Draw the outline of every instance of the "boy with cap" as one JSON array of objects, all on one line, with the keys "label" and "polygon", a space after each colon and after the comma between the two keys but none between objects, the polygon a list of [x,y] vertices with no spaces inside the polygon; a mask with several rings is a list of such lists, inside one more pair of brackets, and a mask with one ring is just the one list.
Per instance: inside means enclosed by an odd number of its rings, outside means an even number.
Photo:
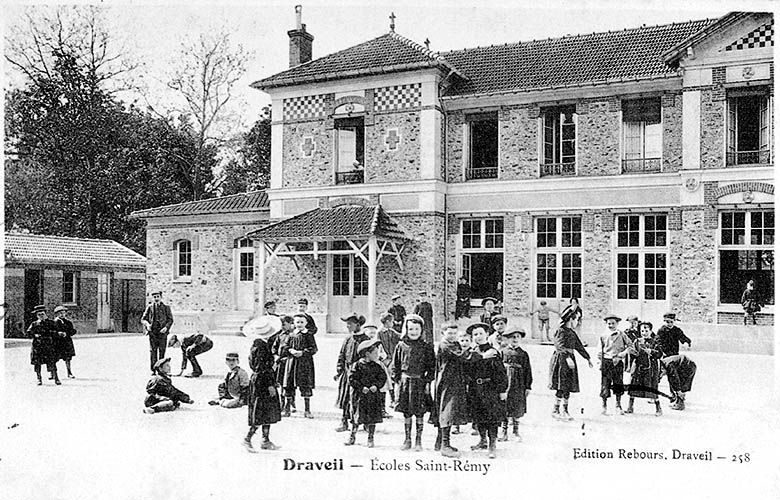
[{"label": "boy with cap", "polygon": [[308,300],[305,298],[300,298],[298,301],[298,314],[303,314],[306,319],[306,330],[309,334],[314,335],[319,331],[314,320],[312,316],[307,313],[308,304]]},{"label": "boy with cap", "polygon": [[676,314],[672,312],[668,312],[663,315],[664,325],[659,328],[656,334],[659,347],[665,357],[679,354],[679,343],[691,345],[691,339],[687,337],[679,327],[675,326]]},{"label": "boy with cap", "polygon": [[188,361],[192,364],[192,373],[185,376],[187,377],[194,378],[200,377],[203,372],[201,366],[195,357],[212,349],[213,345],[212,340],[205,335],[200,333],[187,336],[180,340],[177,335],[171,334],[167,342],[168,347],[180,347],[182,352],[182,358],[181,369],[178,375],[181,375],[187,367]]},{"label": "boy with cap", "polygon": [[418,302],[414,309],[414,313],[422,318],[424,323],[423,326],[423,336],[422,334],[423,341],[432,346],[434,342],[433,331],[433,311],[432,306],[427,299],[427,292],[424,290],[420,290],[419,295]]},{"label": "boy with cap", "polygon": [[313,358],[318,350],[314,335],[307,331],[307,316],[300,312],[293,315],[295,329],[284,339],[279,348],[280,357],[286,359],[282,386],[286,400],[282,415],[286,417],[290,415],[291,406],[294,400],[297,387],[304,399],[305,407],[304,418],[313,418],[310,407],[310,402],[315,384],[315,372]]},{"label": "boy with cap", "polygon": [[178,408],[181,403],[191,404],[194,402],[190,396],[174,387],[172,384],[170,376],[170,358],[163,358],[155,363],[154,368],[154,374],[148,382],[146,387],[147,395],[144,402],[145,407],[142,412],[149,414],[153,414],[157,412],[163,412],[172,411]]},{"label": "boy with cap", "polygon": [[162,291],[157,291],[152,293],[153,302],[147,306],[142,316],[141,321],[144,327],[145,334],[149,336],[150,348],[150,366],[154,374],[154,366],[158,360],[165,357],[167,336],[173,323],[173,318],[170,307],[162,302]]},{"label": "boy with cap", "polygon": [[269,346],[262,336],[254,339],[250,352],[249,361],[250,368],[253,372],[250,379],[248,407],[248,418],[249,430],[243,442],[245,448],[252,453],[257,452],[252,445],[252,438],[259,425],[262,430],[262,439],[261,450],[275,450],[279,448],[270,441],[270,427],[281,420],[280,398],[276,386],[273,369],[274,360]]},{"label": "boy with cap", "polygon": [[226,364],[229,369],[224,381],[218,385],[218,398],[209,401],[209,405],[218,405],[224,408],[238,408],[246,404],[248,395],[250,381],[247,372],[239,366],[239,354],[233,352],[226,354]]},{"label": "boy with cap", "polygon": [[[394,318],[393,327],[397,332],[400,332],[406,315],[406,309],[401,305],[400,300],[401,296],[397,294],[392,296],[392,306],[386,311],[393,315]],[[387,354],[392,355],[392,352]]]},{"label": "boy with cap", "polygon": [[32,338],[31,351],[31,363],[34,367],[35,372],[37,376],[37,385],[42,385],[41,370],[41,365],[46,364],[48,369],[57,386],[62,384],[58,377],[56,365],[57,355],[55,341],[57,334],[57,327],[55,323],[47,317],[45,305],[38,305],[34,307],[33,311],[37,319],[29,325],[27,332],[27,336]]},{"label": "boy with cap", "polygon": [[527,352],[522,348],[520,340],[526,336],[525,331],[521,329],[503,333],[503,337],[507,340],[508,344],[500,350],[506,372],[508,384],[506,404],[507,418],[502,423],[502,432],[499,441],[508,441],[508,419],[512,420],[512,434],[520,441],[518,419],[524,416],[527,410],[527,396],[530,392],[533,380],[530,359]]},{"label": "boy with cap", "polygon": [[278,316],[278,314],[276,314],[276,303],[274,300],[270,300],[265,302],[264,307],[265,315],[272,316]]},{"label": "boy with cap", "polygon": [[[498,427],[506,417],[506,394],[508,383],[504,366],[500,357],[479,359],[470,365],[469,369],[468,398],[471,415],[479,433],[480,441],[470,449],[475,450],[488,449],[488,458],[496,458],[496,443],[498,432]],[[466,330],[471,332],[476,346],[472,349],[478,353],[483,354],[494,348],[488,340],[488,325],[483,323],[476,323],[469,326]]]},{"label": "boy with cap", "polygon": [[[388,381],[389,379],[389,368],[392,360],[392,356],[400,339],[399,333],[393,328],[394,318],[390,313],[386,312],[380,318],[383,328],[378,331],[377,336],[381,343],[383,354],[380,358],[381,362],[388,372]],[[389,383],[387,389],[389,390],[391,400],[390,405],[392,408],[395,404],[395,394],[393,384]],[[383,396],[383,409],[384,407],[386,392],[382,392]],[[385,413],[382,415],[387,418],[390,416]]]},{"label": "boy with cap", "polygon": [[598,358],[601,366],[601,385],[600,396],[602,400],[602,415],[607,415],[607,401],[613,391],[616,398],[616,411],[623,415],[621,400],[623,392],[623,384],[624,360],[631,347],[631,342],[626,335],[616,328],[622,318],[610,313],[603,318],[607,325],[608,331],[600,337]]},{"label": "boy with cap", "polygon": [[65,360],[68,378],[75,378],[71,369],[71,361],[75,354],[75,348],[71,337],[77,333],[71,321],[67,319],[67,315],[68,309],[64,306],[60,305],[54,309],[55,317],[54,323],[56,326],[57,336],[55,340],[55,346],[57,354],[57,359]]},{"label": "boy with cap", "polygon": [[496,303],[496,299],[492,297],[487,297],[482,300],[482,305],[484,309],[479,318],[479,322],[483,323],[488,325],[488,334],[490,335],[494,332],[492,324],[492,318],[500,313],[495,309]]},{"label": "boy with cap", "polygon": [[489,343],[500,352],[503,347],[504,347],[506,340],[503,335],[506,331],[507,323],[507,318],[499,313],[491,317],[490,325],[492,329],[492,332],[489,337]]},{"label": "boy with cap", "polygon": [[377,423],[381,423],[383,419],[384,406],[380,391],[387,381],[387,374],[384,367],[379,363],[380,340],[376,338],[371,338],[360,343],[357,350],[357,354],[360,358],[350,369],[349,381],[351,389],[350,406],[350,412],[352,427],[346,445],[354,445],[357,431],[359,425],[367,426],[368,434],[367,447],[374,448],[374,435]]},{"label": "boy with cap", "polygon": [[344,339],[337,359],[336,374],[333,379],[338,381],[337,407],[342,410],[342,424],[336,430],[336,432],[344,432],[349,430],[350,406],[350,395],[349,372],[352,365],[358,358],[357,350],[361,342],[369,340],[368,336],[361,332],[361,327],[366,321],[365,317],[353,312],[350,316],[340,319],[346,323],[350,336]]}]

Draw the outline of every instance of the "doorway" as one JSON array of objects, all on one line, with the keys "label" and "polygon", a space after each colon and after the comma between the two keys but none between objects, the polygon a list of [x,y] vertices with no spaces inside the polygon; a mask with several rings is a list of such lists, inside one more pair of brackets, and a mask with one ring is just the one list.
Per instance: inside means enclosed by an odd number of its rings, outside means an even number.
[{"label": "doorway", "polygon": [[97,280],[98,287],[97,294],[97,328],[98,332],[112,331],[110,304],[110,277],[109,273],[97,273]]},{"label": "doorway", "polygon": [[[368,268],[361,258],[350,254],[337,254],[332,256],[330,260],[328,310],[328,332],[345,332],[345,325],[340,318],[347,316],[353,312],[366,316],[368,305]],[[343,249],[340,244],[345,242],[334,242],[334,249]]]},{"label": "doorway", "polygon": [[466,277],[467,282],[471,288],[472,294],[472,299],[471,303],[472,307],[481,307],[481,302],[484,297],[495,297],[497,292],[497,286],[500,281],[503,285],[504,264],[503,259],[504,255],[502,252],[490,253],[479,252],[481,253],[466,253],[462,254],[462,258],[461,267],[462,271],[461,275]]},{"label": "doorway", "polygon": [[250,311],[254,309],[255,279],[255,250],[251,239],[245,238],[241,238],[237,242],[234,252],[234,274],[235,280],[234,289],[235,297],[234,302],[236,310]]}]

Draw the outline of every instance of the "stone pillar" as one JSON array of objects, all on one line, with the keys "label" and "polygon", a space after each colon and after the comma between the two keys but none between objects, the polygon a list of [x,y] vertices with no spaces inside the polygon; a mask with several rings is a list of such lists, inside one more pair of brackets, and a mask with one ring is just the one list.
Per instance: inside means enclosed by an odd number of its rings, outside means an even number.
[{"label": "stone pillar", "polygon": [[368,241],[368,298],[368,321],[375,324],[376,311],[376,292],[377,256],[377,240],[375,236],[371,236]]},{"label": "stone pillar", "polygon": [[420,136],[421,140],[420,163],[420,178],[426,180],[439,178],[441,167],[442,122],[441,112],[436,108],[438,87],[438,81],[423,82],[421,89],[422,110],[420,112]]},{"label": "stone pillar", "polygon": [[254,311],[255,314],[262,312],[265,301],[265,289],[266,267],[267,266],[266,259],[266,247],[264,241],[260,240],[255,240],[254,244],[258,255],[257,262],[258,260],[258,278],[255,285],[255,295],[258,299],[255,306]]},{"label": "stone pillar", "polygon": [[697,90],[683,91],[682,104],[683,104],[682,115],[682,169],[700,169],[700,164],[701,146],[700,142],[701,130],[701,91]]}]

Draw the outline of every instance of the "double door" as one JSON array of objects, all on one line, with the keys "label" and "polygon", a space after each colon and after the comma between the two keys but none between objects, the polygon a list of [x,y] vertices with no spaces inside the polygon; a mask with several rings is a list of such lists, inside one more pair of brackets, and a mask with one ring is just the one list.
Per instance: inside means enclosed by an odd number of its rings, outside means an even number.
[{"label": "double door", "polygon": [[344,254],[331,255],[329,276],[328,317],[328,332],[346,332],[345,323],[339,318],[345,317],[354,312],[368,317],[368,267],[359,256]]}]

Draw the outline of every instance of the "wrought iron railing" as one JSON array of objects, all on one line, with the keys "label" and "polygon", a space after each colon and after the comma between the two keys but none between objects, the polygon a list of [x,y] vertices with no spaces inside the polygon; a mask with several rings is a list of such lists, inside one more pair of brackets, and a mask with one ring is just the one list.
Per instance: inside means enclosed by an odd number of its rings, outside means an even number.
[{"label": "wrought iron railing", "polygon": [[729,166],[749,164],[768,164],[770,161],[770,154],[769,150],[763,149],[765,150],[745,151],[727,152],[726,157],[726,165]]},{"label": "wrought iron railing", "polygon": [[364,170],[355,170],[357,171],[336,172],[336,184],[357,184],[364,183]]},{"label": "wrought iron railing", "polygon": [[622,173],[654,173],[662,171],[662,163],[661,158],[637,158],[635,159],[624,159],[622,162]]},{"label": "wrought iron railing", "polygon": [[572,176],[576,175],[576,170],[575,163],[571,162],[569,163],[554,163],[540,164],[540,177],[553,176]]},{"label": "wrought iron railing", "polygon": [[498,176],[498,166],[492,166],[490,167],[471,167],[467,169],[466,174],[466,180],[492,179],[496,179]]}]

